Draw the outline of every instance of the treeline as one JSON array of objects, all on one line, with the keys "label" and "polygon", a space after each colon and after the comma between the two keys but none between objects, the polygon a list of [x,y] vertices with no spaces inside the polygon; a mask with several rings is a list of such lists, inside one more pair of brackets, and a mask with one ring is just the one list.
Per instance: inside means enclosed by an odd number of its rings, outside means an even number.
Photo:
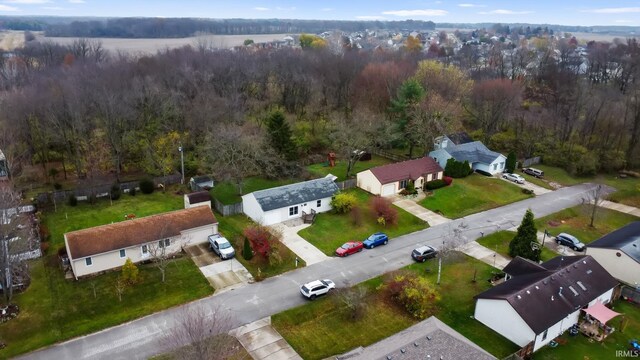
[{"label": "treeline", "polygon": [[320,33],[325,31],[338,29],[349,32],[360,31],[367,29],[386,29],[397,30],[401,29],[422,30],[435,29],[435,23],[428,21],[361,21],[276,19],[202,19],[180,18],[118,18],[103,20],[78,21],[62,24],[51,24],[46,27],[45,36],[70,37],[104,37],[127,38],[171,38],[190,37],[197,33],[203,33],[227,35],[263,34],[286,33]]},{"label": "treeline", "polygon": [[90,184],[104,174],[141,170],[154,175],[167,175],[180,169],[178,146],[184,147],[186,174],[213,173],[217,179],[231,179],[241,188],[244,177],[258,175],[273,177],[302,176],[303,164],[323,161],[328,151],[336,152],[340,159],[348,161],[350,170],[360,149],[399,148],[416,157],[431,149],[435,136],[464,129],[493,149],[506,153],[515,152],[519,157],[542,156],[544,161],[583,175],[640,166],[640,45],[634,40],[612,44],[591,43],[586,66],[576,59],[575,46],[568,42],[540,44],[540,50],[503,48],[498,42],[483,61],[474,47],[467,47],[455,54],[407,48],[399,51],[365,51],[324,48],[229,51],[187,47],[140,58],[106,53],[98,41],[79,40],[67,48],[46,42],[33,44],[2,59],[0,81],[3,90],[0,117],[0,147],[7,156],[13,175],[25,182],[37,180],[20,175],[20,165],[32,164],[42,168],[41,177],[54,182],[57,176],[77,176]]}]

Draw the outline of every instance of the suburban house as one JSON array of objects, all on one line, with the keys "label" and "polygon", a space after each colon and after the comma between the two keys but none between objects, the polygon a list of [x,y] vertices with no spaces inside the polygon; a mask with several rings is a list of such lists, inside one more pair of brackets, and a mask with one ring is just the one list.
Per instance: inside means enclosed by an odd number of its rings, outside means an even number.
[{"label": "suburban house", "polygon": [[200,191],[184,195],[184,208],[187,209],[198,206],[207,206],[211,209],[211,197],[208,191]]},{"label": "suburban house", "polygon": [[214,183],[213,179],[209,176],[205,175],[201,176],[195,176],[190,179],[189,184],[190,187],[192,191],[195,191],[208,190],[214,187]]},{"label": "suburban house", "polygon": [[520,356],[524,356],[536,351],[579,322],[580,311],[599,302],[606,304],[612,300],[614,289],[619,283],[593,258],[585,255],[564,257],[560,256],[541,264],[518,257],[511,261],[504,269],[506,281],[476,296],[475,319],[497,332],[522,348]]},{"label": "suburban house", "polygon": [[331,210],[331,199],[339,190],[331,174],[327,177],[253,192],[242,196],[242,207],[245,214],[257,223],[264,225],[271,225],[293,219],[300,218],[306,215],[324,212]]},{"label": "suburban house", "polygon": [[420,158],[376,167],[357,173],[357,186],[362,189],[375,195],[385,196],[389,196],[397,194],[405,188],[412,182],[417,189],[421,189],[424,183],[443,178],[443,168],[431,158],[427,157]]},{"label": "suburban house", "polygon": [[442,136],[435,139],[434,144],[434,150],[429,153],[429,157],[435,160],[442,168],[446,167],[447,160],[451,158],[461,162],[468,161],[472,169],[486,172],[493,175],[504,171],[506,160],[506,156],[490,150],[480,141],[465,142],[469,139],[459,134],[452,139],[446,136]]},{"label": "suburban house", "polygon": [[465,132],[460,132],[451,134],[439,136],[434,139],[434,150],[440,149],[445,147],[459,145],[467,143],[470,143],[474,141],[472,137]]},{"label": "suburban house", "polygon": [[433,316],[425,320],[365,348],[358,348],[338,358],[358,360],[416,359],[426,359],[491,360],[496,358],[438,319]]},{"label": "suburban house", "polygon": [[586,249],[586,254],[591,256],[614,277],[622,282],[635,287],[640,286],[640,220],[629,224],[617,230],[612,232],[589,244]]},{"label": "suburban house", "polygon": [[207,242],[208,235],[218,233],[218,223],[211,209],[205,206],[199,206],[193,208],[174,211],[70,232],[64,234],[65,244],[71,268],[76,279],[80,277],[120,267],[124,264],[128,257],[135,263],[147,260],[153,260],[153,251],[161,251],[167,254],[179,253],[185,245]]},{"label": "suburban house", "polygon": [[0,181],[3,180],[7,180],[9,175],[8,170],[8,166],[6,158],[1,149],[0,152]]}]

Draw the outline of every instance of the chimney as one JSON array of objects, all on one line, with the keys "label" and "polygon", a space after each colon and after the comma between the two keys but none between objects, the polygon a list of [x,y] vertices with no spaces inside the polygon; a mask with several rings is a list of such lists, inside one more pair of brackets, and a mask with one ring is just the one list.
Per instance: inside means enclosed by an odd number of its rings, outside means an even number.
[{"label": "chimney", "polygon": [[562,285],[559,289],[559,296],[562,296],[562,292],[563,288]]}]

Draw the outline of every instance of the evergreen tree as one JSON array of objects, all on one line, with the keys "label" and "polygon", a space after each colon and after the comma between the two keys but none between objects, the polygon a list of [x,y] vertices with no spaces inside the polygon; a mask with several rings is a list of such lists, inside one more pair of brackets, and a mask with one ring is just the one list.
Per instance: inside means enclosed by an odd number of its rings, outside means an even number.
[{"label": "evergreen tree", "polygon": [[267,129],[271,146],[281,155],[288,160],[293,160],[295,156],[295,145],[292,139],[292,132],[290,127],[285,118],[284,114],[281,109],[276,109],[269,114],[266,120]]},{"label": "evergreen tree", "polygon": [[245,237],[244,241],[243,254],[243,258],[248,261],[252,259],[253,257],[253,253],[249,239]]},{"label": "evergreen tree", "polygon": [[518,256],[538,262],[540,258],[540,250],[535,250],[532,248],[532,244],[538,244],[537,237],[537,230],[534,221],[534,215],[530,209],[528,209],[525,214],[515,236],[509,245],[509,253],[512,258]]},{"label": "evergreen tree", "polygon": [[516,156],[514,152],[513,151],[508,154],[506,161],[505,168],[505,172],[512,173],[515,171],[517,162]]}]

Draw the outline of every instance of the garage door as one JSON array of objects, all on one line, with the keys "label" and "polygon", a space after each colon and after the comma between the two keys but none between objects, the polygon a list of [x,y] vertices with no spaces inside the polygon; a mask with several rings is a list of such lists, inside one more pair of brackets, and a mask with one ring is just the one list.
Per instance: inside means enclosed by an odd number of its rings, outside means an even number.
[{"label": "garage door", "polygon": [[393,184],[388,184],[383,186],[382,191],[382,196],[388,196],[393,195],[395,194],[395,190],[396,188],[395,183]]}]

